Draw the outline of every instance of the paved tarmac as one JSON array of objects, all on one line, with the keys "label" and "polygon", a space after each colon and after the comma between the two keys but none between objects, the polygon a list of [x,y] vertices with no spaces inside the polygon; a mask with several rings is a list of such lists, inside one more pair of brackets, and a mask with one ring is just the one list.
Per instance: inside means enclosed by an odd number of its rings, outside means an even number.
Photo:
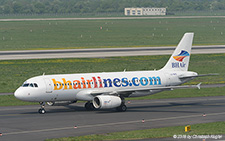
[{"label": "paved tarmac", "polygon": [[[36,59],[57,58],[86,58],[105,57],[126,56],[133,56],[154,55],[171,55],[175,49],[175,47],[127,47],[125,48],[105,48],[85,49],[72,49],[52,50],[33,50],[13,51],[0,51],[0,60],[9,60],[28,59]],[[208,46],[193,46],[192,50],[192,54],[204,54],[221,53],[225,53],[225,45],[212,45]]]},{"label": "paved tarmac", "polygon": [[[126,112],[117,112],[114,110],[86,111],[83,106],[83,103],[79,103],[67,106],[56,106],[54,107],[46,106],[47,114],[41,114],[37,113],[39,106],[23,106],[1,107],[0,110],[0,132],[3,134],[0,138],[1,141],[23,140],[29,140],[38,141],[50,138],[54,138],[85,135],[90,134],[100,134],[120,131],[135,130],[155,128],[180,125],[184,126],[188,124],[205,123],[225,120],[225,96],[218,96],[214,97],[181,98],[171,99],[149,100],[141,100],[126,102],[128,109]],[[203,116],[204,112],[206,116]],[[144,124],[142,121],[144,118]],[[168,139],[173,139],[172,137]]]}]

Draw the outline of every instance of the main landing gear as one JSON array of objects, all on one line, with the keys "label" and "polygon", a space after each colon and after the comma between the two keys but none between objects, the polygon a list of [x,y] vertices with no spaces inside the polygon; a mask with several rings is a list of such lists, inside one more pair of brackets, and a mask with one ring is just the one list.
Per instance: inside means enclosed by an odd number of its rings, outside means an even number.
[{"label": "main landing gear", "polygon": [[92,102],[89,101],[85,103],[85,106],[86,110],[91,111],[95,109],[95,107],[94,107]]},{"label": "main landing gear", "polygon": [[120,106],[115,109],[119,112],[124,112],[128,109],[127,108],[125,104],[125,98],[121,96],[120,99],[121,97],[122,102]]},{"label": "main landing gear", "polygon": [[126,105],[123,103],[118,107],[115,109],[119,112],[125,112],[127,109]]},{"label": "main landing gear", "polygon": [[45,108],[44,110],[45,102],[40,102],[41,108],[37,111],[41,114],[45,114],[46,112]]}]

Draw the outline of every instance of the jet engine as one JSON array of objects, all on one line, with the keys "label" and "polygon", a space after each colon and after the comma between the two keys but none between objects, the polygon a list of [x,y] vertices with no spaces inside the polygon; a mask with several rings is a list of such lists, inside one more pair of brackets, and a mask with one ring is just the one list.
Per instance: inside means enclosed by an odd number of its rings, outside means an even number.
[{"label": "jet engine", "polygon": [[107,109],[119,107],[122,103],[122,102],[121,98],[117,96],[103,95],[98,95],[100,96],[96,96],[93,101],[93,106],[97,109]]},{"label": "jet engine", "polygon": [[76,101],[56,101],[52,102],[45,102],[50,106],[61,106],[70,105],[68,104],[76,103]]}]

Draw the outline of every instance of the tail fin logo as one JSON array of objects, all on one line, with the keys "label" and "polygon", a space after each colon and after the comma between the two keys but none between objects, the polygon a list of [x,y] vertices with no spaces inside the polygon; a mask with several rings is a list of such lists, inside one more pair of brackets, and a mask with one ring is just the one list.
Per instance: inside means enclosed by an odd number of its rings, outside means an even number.
[{"label": "tail fin logo", "polygon": [[173,56],[174,59],[180,62],[182,62],[185,57],[190,56],[190,55],[187,51],[183,50],[182,49],[181,53],[176,56]]}]

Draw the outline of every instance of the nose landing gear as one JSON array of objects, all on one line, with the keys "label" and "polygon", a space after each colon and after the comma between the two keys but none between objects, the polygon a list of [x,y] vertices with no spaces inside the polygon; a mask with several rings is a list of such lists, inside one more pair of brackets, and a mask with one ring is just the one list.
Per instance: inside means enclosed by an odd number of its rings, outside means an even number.
[{"label": "nose landing gear", "polygon": [[45,108],[44,110],[45,102],[40,102],[41,108],[37,111],[41,114],[45,114],[46,112]]}]

